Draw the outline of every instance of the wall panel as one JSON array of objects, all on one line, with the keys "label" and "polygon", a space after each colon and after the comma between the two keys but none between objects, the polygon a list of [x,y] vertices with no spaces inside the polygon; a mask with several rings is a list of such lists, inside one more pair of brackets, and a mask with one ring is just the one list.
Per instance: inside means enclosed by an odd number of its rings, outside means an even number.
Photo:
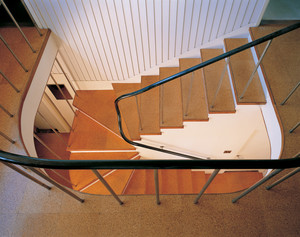
[{"label": "wall panel", "polygon": [[60,45],[59,51],[75,81],[122,81],[137,76],[159,65],[216,39],[226,34],[246,26],[253,26],[258,24],[268,0],[166,0],[37,0],[25,0],[26,3],[37,23],[42,28],[50,28],[55,34]]}]

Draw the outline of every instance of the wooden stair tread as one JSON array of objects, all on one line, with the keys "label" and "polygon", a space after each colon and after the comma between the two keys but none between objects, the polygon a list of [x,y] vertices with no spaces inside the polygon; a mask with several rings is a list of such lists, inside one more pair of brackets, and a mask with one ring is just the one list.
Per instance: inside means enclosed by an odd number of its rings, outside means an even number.
[{"label": "wooden stair tread", "polygon": [[145,194],[146,184],[145,186],[146,178],[146,170],[134,170],[133,174],[126,188],[123,193],[123,194],[127,195],[139,193],[140,194]]},{"label": "wooden stair tread", "polygon": [[[229,77],[227,71],[227,69],[225,74],[218,94],[215,101],[213,108],[211,108],[212,103],[221,78],[222,72],[224,69],[225,63],[225,59],[215,63],[204,68],[203,67],[203,71],[205,82],[208,100],[209,112],[214,113],[235,113],[235,106],[233,97]],[[206,61],[223,53],[223,49],[201,49],[201,57],[203,62]]]},{"label": "wooden stair tread", "polygon": [[206,182],[205,172],[203,171],[191,171],[192,181],[193,192],[195,193],[199,193],[202,188]]},{"label": "wooden stair tread", "polygon": [[[176,79],[167,83],[160,87],[160,123],[162,128],[179,128],[183,127],[183,122],[182,101],[181,84],[180,80]],[[173,75],[179,72],[179,68],[175,67],[163,67],[158,71],[160,71],[159,80],[161,80]]]},{"label": "wooden stair tread", "polygon": [[[71,153],[70,158],[70,160],[128,160],[137,156],[139,154],[136,152],[99,152],[95,153]],[[74,190],[81,191],[81,190],[89,185],[91,185],[98,179],[95,175],[91,170],[69,170],[70,179],[72,183],[76,185],[76,187],[74,187]],[[105,170],[102,169],[97,171],[102,175],[108,174],[108,173],[112,171],[111,169]]]},{"label": "wooden stair tread", "polygon": [[192,194],[193,192],[192,176],[191,172],[193,172],[189,169],[185,169],[183,170],[177,170],[178,184],[178,193],[181,194]]},{"label": "wooden stair tread", "polygon": [[[245,189],[251,186],[263,178],[262,174],[258,172],[243,171],[243,172],[238,171],[236,172],[226,172],[222,174],[218,174],[209,186],[205,192],[206,193],[228,193],[240,191]],[[210,175],[209,174],[205,174],[206,178],[207,181]]]},{"label": "wooden stair tread", "polygon": [[[160,194],[198,194],[205,184],[210,176],[203,171],[193,171],[189,169],[184,170],[159,170],[159,186]],[[243,190],[249,187],[258,181],[263,177],[261,173],[257,172],[252,172],[226,172],[222,174],[218,174],[209,186],[205,192],[213,194],[220,193],[231,193]],[[128,184],[125,185],[126,188],[123,192],[123,194],[134,195],[138,195],[142,194],[151,195],[155,194],[154,174],[154,170],[134,170],[133,174],[128,179]],[[102,190],[100,194],[105,194]],[[98,190],[100,186],[98,183]],[[96,190],[96,187],[92,188]]]},{"label": "wooden stair tread", "polygon": [[[69,160],[70,158],[70,152],[66,151],[66,144],[62,142],[62,140],[58,138],[57,134],[53,133],[37,133],[36,135],[45,143],[46,143],[48,147],[58,155],[61,159],[65,160]],[[57,182],[69,188],[73,188],[73,187],[69,181],[70,181],[70,179],[69,170],[59,170],[45,169],[45,171],[48,175],[50,177]],[[38,140],[34,139],[34,142],[37,154],[37,157],[47,159],[59,159],[53,155],[50,151],[41,144]],[[69,133],[60,133],[61,138],[67,143],[69,138]]]},{"label": "wooden stair tread", "polygon": [[[111,187],[117,195],[121,195],[128,181],[132,174],[133,170],[115,170],[112,174],[107,176],[108,177],[104,177],[107,182]],[[83,191],[84,193],[97,194],[106,195],[110,195],[110,193],[100,181],[98,181]]]},{"label": "wooden stair tread", "polygon": [[[131,139],[136,140],[140,140],[140,127],[139,116],[137,106],[137,101],[140,101],[139,100],[139,95],[137,100],[133,97],[127,98],[119,102],[120,110],[122,114],[124,120],[127,126]],[[117,97],[121,96],[121,95],[135,91],[140,89],[140,84],[136,83],[112,83],[113,87]]]},{"label": "wooden stair tread", "polygon": [[[244,104],[242,103],[255,104],[265,104],[266,101],[262,86],[257,71],[255,74],[253,79],[244,95],[242,99],[239,98],[243,91],[255,67],[255,63],[251,52],[251,48],[230,57],[229,65],[231,76],[234,86],[236,99],[237,103]],[[229,51],[247,43],[248,43],[248,39],[244,38],[229,38],[224,40],[226,51]]]},{"label": "wooden stair tread", "polygon": [[177,170],[167,169],[163,170],[159,170],[159,189],[161,194],[178,194],[178,181]]},{"label": "wooden stair tread", "polygon": [[76,111],[76,115],[73,122],[72,130],[70,134],[69,142],[68,151],[91,151],[112,150],[135,150],[135,148],[131,145],[126,142],[119,136],[102,126],[89,117],[78,111]]},{"label": "wooden stair tread", "polygon": [[[190,73],[182,77],[181,78],[182,95],[183,105],[183,110],[184,120],[201,121],[208,121],[208,111],[206,98],[206,94],[203,76],[202,70],[201,69],[194,72],[195,73]],[[182,71],[196,65],[201,63],[201,60],[197,58],[182,58],[184,59],[179,59],[180,71]]]},{"label": "wooden stair tread", "polygon": [[[114,103],[116,96],[115,92],[112,90],[78,90],[77,92],[78,96],[75,96],[73,103],[74,106],[81,111],[87,114],[109,129],[116,134],[120,135],[117,119],[117,114],[115,110]],[[123,123],[123,130],[128,137],[128,132],[125,123]]]},{"label": "wooden stair tread", "polygon": [[[141,134],[149,135],[152,134],[161,134],[160,127],[159,100],[159,89],[158,87],[141,94],[140,99],[141,102],[140,107],[141,115],[142,127]],[[143,88],[158,81],[159,80],[159,76],[142,76],[141,79],[141,87]]]}]

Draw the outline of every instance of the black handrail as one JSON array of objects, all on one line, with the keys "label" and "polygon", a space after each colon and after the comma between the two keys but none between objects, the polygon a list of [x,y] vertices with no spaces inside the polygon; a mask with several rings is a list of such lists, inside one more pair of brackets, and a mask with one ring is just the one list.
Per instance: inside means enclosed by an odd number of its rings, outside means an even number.
[{"label": "black handrail", "polygon": [[195,160],[110,160],[65,160],[43,159],[19,155],[3,151],[0,151],[0,161],[12,163],[25,166],[42,168],[61,169],[192,169],[281,169],[300,167],[300,153],[293,158],[277,160],[259,160],[255,159],[251,160],[207,160],[171,151],[168,151],[153,147],[131,141],[125,135],[123,131],[121,122],[122,120],[118,104],[122,100],[142,93],[189,73],[221,60],[249,48],[279,36],[296,29],[300,27],[300,23],[297,23],[268,35],[230,51],[207,61],[155,83],[137,91],[120,96],[115,101],[115,105],[118,117],[118,122],[121,134],[125,141],[133,145],[184,157],[193,159]]},{"label": "black handrail", "polygon": [[61,160],[43,159],[9,153],[8,152],[0,151],[0,160],[6,162],[12,163],[20,165],[33,167],[55,169],[72,169],[76,170],[89,169],[192,169],[190,168],[197,169],[282,169],[300,167],[300,154],[299,154],[293,158],[277,160],[177,160],[106,160]]},{"label": "black handrail", "polygon": [[199,157],[191,156],[186,154],[175,152],[169,150],[158,148],[133,141],[126,137],[123,130],[122,125],[122,119],[119,107],[119,102],[124,99],[141,94],[173,80],[180,77],[214,63],[243,51],[257,45],[270,40],[294,30],[300,28],[300,22],[277,31],[260,38],[230,51],[208,60],[178,73],[159,81],[141,89],[136,91],[119,96],[115,101],[115,106],[118,118],[118,124],[121,135],[125,141],[132,145],[165,153],[191,159],[204,159]]}]

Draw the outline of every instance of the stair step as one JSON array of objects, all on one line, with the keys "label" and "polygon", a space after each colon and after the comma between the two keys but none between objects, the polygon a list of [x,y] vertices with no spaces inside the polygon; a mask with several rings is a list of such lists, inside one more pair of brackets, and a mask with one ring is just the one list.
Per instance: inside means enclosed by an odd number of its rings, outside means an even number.
[{"label": "stair step", "polygon": [[73,122],[72,129],[70,136],[67,151],[99,151],[108,150],[112,151],[119,150],[136,150],[133,146],[124,141],[122,138],[111,131],[102,126],[91,118],[79,111],[76,111],[76,115]]},{"label": "stair step", "polygon": [[[208,100],[209,112],[212,113],[235,113],[235,106],[232,91],[228,74],[226,69],[222,83],[218,94],[214,103],[213,108],[211,107],[218,87],[221,77],[223,71],[225,66],[225,60],[221,60],[204,68],[203,71],[205,81]],[[201,49],[201,57],[203,62],[215,57],[223,53],[223,49]]]},{"label": "stair step", "polygon": [[178,183],[178,179],[177,170],[167,169],[165,170],[159,170],[159,189],[161,194],[178,194],[179,192]]},{"label": "stair step", "polygon": [[146,186],[145,188],[146,174],[146,170],[134,170],[133,174],[123,194],[127,195],[136,194],[143,194],[147,193],[145,192]]},{"label": "stair step", "polygon": [[[75,96],[73,103],[74,106],[81,111],[87,114],[107,128],[116,134],[120,135],[117,119],[117,115],[115,110],[114,103],[116,96],[115,92],[112,90],[78,90],[77,92],[78,96]],[[124,122],[123,125],[124,134],[128,135],[128,131]]]},{"label": "stair step", "polygon": [[[255,63],[250,49],[244,51],[230,57],[230,61],[229,63],[231,76],[233,83],[235,92],[236,100],[238,104],[265,104],[266,101],[262,86],[257,71],[255,74],[253,79],[245,93],[243,98],[240,99],[241,94],[242,94],[247,83],[252,73],[255,68]],[[231,38],[229,39],[225,39],[225,45],[226,51],[229,51],[247,43],[248,43],[248,39],[244,38]]]},{"label": "stair step", "polygon": [[195,193],[199,193],[201,189],[202,189],[206,182],[206,177],[204,171],[191,171],[192,180],[192,184],[193,192]]},{"label": "stair step", "polygon": [[[190,73],[182,77],[181,78],[182,95],[183,105],[184,121],[208,121],[208,110],[207,105],[206,94],[202,70],[201,69],[191,73]],[[180,71],[182,71],[196,65],[201,63],[201,60],[198,58],[182,58],[184,59],[179,59]]]},{"label": "stair step", "polygon": [[[98,152],[96,153],[71,153],[70,158],[70,160],[127,160],[135,157],[139,154],[136,152]],[[93,183],[98,179],[95,175],[91,170],[69,170],[70,179],[72,183],[76,185],[77,186],[73,189],[79,191],[80,191],[84,188],[86,188]],[[112,171],[111,169],[107,170],[98,170],[98,172],[102,175],[104,175]]]},{"label": "stair step", "polygon": [[[117,195],[121,195],[129,180],[132,174],[133,170],[115,170],[112,174],[105,177],[105,179]],[[92,185],[83,191],[83,192],[93,194],[110,195],[110,193],[100,181],[97,181]]]},{"label": "stair step", "polygon": [[[142,127],[141,134],[146,135],[159,135],[161,134],[160,127],[159,100],[159,89],[158,87],[141,94],[140,99],[141,100],[140,105],[141,119]],[[159,76],[142,76],[141,79],[141,87],[143,88],[158,81],[159,80]]]},{"label": "stair step", "polygon": [[[139,119],[138,108],[140,103],[139,101],[140,99],[138,95],[137,97],[133,97],[127,98],[123,100],[119,103],[121,113],[126,124],[129,132],[130,138],[133,140],[140,140],[140,124]],[[121,96],[121,95],[135,91],[140,89],[140,84],[136,83],[112,83],[113,87],[117,97]]]},{"label": "stair step", "polygon": [[[264,177],[261,173],[254,171],[253,172],[249,171],[244,171],[242,172],[238,171],[236,172],[226,172],[222,174],[218,174],[207,189],[205,193],[228,193],[240,191],[245,189],[251,186]],[[209,174],[205,174],[206,178],[207,181],[210,175]]]},{"label": "stair step", "polygon": [[[181,83],[178,79],[167,83],[160,87],[160,122],[161,128],[183,128],[183,121],[182,102]],[[179,72],[179,68],[175,67],[163,67],[158,71],[160,71],[159,80],[161,80],[173,75]]]},{"label": "stair step", "polygon": [[178,193],[181,194],[192,194],[193,192],[192,178],[192,174],[190,169],[186,169],[182,170],[177,170],[178,184]]}]

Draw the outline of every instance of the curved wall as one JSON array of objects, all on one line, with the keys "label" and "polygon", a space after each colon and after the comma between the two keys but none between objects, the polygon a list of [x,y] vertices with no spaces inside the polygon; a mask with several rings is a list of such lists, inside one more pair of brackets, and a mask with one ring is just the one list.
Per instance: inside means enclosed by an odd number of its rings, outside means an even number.
[{"label": "curved wall", "polygon": [[37,157],[37,155],[34,143],[33,133],[35,117],[44,92],[45,87],[49,77],[58,49],[54,38],[53,33],[51,33],[38,66],[23,104],[22,111],[20,117],[20,134],[22,138],[24,146],[29,156]]}]

